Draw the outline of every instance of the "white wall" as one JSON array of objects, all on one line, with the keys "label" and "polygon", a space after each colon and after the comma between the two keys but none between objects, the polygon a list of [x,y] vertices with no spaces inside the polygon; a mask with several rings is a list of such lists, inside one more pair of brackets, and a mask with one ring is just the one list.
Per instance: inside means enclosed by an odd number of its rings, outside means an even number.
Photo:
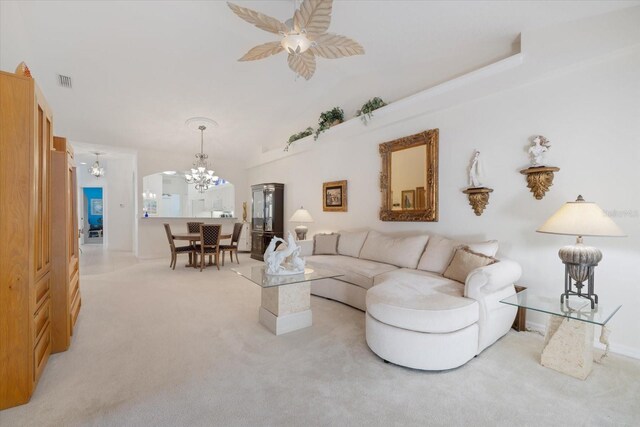
[{"label": "white wall", "polygon": [[[101,166],[105,168],[105,176],[97,178],[88,173],[88,165],[77,165],[79,189],[86,187],[103,187],[104,231],[104,237],[103,242],[105,249],[117,251],[132,251],[134,242],[134,198],[135,156],[131,154],[115,158],[100,159]],[[73,147],[83,146],[82,143],[72,142]],[[79,202],[83,200],[80,192]]]},{"label": "white wall", "polygon": [[[611,321],[613,349],[640,357],[640,311],[635,309],[640,303],[635,267],[640,265],[640,198],[634,186],[640,179],[640,78],[640,54],[638,49],[626,50],[611,56],[578,64],[532,83],[447,109],[414,117],[412,111],[405,111],[405,119],[372,130],[362,125],[361,134],[342,139],[344,133],[329,131],[296,155],[296,147],[291,147],[292,155],[249,169],[249,183],[285,182],[285,219],[301,205],[308,209],[316,221],[309,226],[311,233],[366,226],[383,231],[409,230],[432,232],[465,239],[498,239],[501,243],[501,255],[516,259],[525,270],[519,284],[530,287],[536,293],[559,296],[563,287],[563,265],[557,257],[558,248],[573,241],[573,237],[536,234],[535,229],[564,203],[580,194],[614,214],[614,219],[630,236],[624,239],[604,238],[586,238],[587,242],[601,248],[605,257],[596,271],[596,289],[602,305],[622,303],[623,307]],[[380,168],[379,143],[433,128],[440,128],[440,220],[436,223],[379,222],[380,193],[378,185]],[[535,200],[526,187],[525,179],[518,171],[528,164],[526,149],[529,137],[540,133],[550,139],[552,148],[548,156],[549,163],[560,167],[553,186],[542,201]],[[474,215],[462,190],[467,184],[467,166],[475,148],[482,152],[486,174],[485,185],[494,188],[488,207],[481,217]],[[321,193],[323,181],[348,180],[349,211],[345,213],[322,213]],[[543,322],[542,316],[528,313],[530,321]]]},{"label": "white wall", "polygon": [[24,20],[19,8],[18,2],[12,2],[0,1],[0,70],[14,72],[18,64],[24,61],[30,68],[35,78],[38,78],[37,69],[31,47],[29,35],[25,29]]}]

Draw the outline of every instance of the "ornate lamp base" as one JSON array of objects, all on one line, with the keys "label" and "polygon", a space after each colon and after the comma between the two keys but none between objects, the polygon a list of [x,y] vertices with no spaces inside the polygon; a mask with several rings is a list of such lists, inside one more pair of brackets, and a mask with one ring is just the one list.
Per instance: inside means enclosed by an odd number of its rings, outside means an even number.
[{"label": "ornate lamp base", "polygon": [[[571,295],[585,298],[590,300],[592,310],[598,302],[598,297],[594,290],[594,267],[598,265],[602,257],[601,251],[594,247],[586,246],[582,243],[582,236],[578,236],[576,245],[563,247],[559,251],[559,256],[565,265],[565,286],[563,294],[561,296],[561,303]],[[583,290],[586,281],[586,294]]]},{"label": "ornate lamp base", "polygon": [[300,225],[295,227],[296,237],[297,240],[305,240],[308,229],[308,227],[303,225]]}]

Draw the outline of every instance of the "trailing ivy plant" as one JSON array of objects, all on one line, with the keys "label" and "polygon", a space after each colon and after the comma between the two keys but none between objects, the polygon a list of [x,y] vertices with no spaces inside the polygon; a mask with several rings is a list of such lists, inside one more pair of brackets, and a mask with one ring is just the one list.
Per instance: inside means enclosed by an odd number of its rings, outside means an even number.
[{"label": "trailing ivy plant", "polygon": [[334,124],[342,123],[344,120],[344,112],[340,107],[336,107],[328,111],[321,113],[318,123],[318,127],[315,132],[314,141],[318,139],[319,134],[327,130]]},{"label": "trailing ivy plant", "polygon": [[308,136],[312,135],[314,131],[312,127],[307,127],[305,130],[295,134],[291,135],[288,140],[285,148],[284,151],[288,151],[292,143],[298,140]]},{"label": "trailing ivy plant", "polygon": [[359,116],[365,125],[368,124],[368,120],[370,120],[373,116],[372,112],[375,110],[387,105],[382,99],[378,97],[374,97],[365,103],[361,108],[362,109],[357,110],[356,116]]}]

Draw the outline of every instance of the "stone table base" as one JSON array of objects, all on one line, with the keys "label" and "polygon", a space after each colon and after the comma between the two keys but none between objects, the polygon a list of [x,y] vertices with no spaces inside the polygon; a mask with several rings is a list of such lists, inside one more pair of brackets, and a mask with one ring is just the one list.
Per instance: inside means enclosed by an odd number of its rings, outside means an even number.
[{"label": "stone table base", "polygon": [[262,288],[261,306],[259,310],[259,322],[276,335],[284,334],[296,330],[308,327],[312,325],[312,313],[310,307],[310,282],[303,282],[294,284],[281,286]]},{"label": "stone table base", "polygon": [[582,380],[586,379],[592,369],[593,363],[593,347],[594,325],[583,321],[573,320],[558,316],[550,316],[547,327],[544,347],[541,357],[541,365]]}]

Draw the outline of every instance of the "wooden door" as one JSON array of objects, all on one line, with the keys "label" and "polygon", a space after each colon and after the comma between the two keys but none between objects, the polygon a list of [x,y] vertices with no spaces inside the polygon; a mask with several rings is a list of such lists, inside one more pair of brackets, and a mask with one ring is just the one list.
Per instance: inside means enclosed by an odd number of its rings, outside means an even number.
[{"label": "wooden door", "polygon": [[79,235],[77,212],[77,180],[76,167],[74,166],[73,159],[69,158],[67,173],[67,219],[67,228],[69,267],[69,289],[68,293],[70,310],[69,315],[70,331],[73,335],[73,328],[79,312],[80,306],[79,269]]},{"label": "wooden door", "polygon": [[51,260],[50,245],[50,224],[51,220],[50,199],[50,180],[49,176],[50,154],[53,144],[52,114],[41,93],[36,86],[35,91],[35,120],[34,159],[35,163],[34,172],[34,186],[35,190],[34,211],[34,237],[35,277],[37,281],[49,272]]},{"label": "wooden door", "polygon": [[31,336],[32,340],[33,354],[32,364],[33,368],[33,385],[37,382],[51,352],[51,329],[49,320],[50,314],[49,310],[51,257],[51,191],[50,168],[51,151],[53,147],[53,117],[50,109],[38,87],[34,83],[34,125],[33,152],[33,186],[32,221],[33,227],[32,242],[34,263],[30,274],[34,282],[31,312],[33,319],[47,317],[42,330],[38,330],[34,321]]}]

